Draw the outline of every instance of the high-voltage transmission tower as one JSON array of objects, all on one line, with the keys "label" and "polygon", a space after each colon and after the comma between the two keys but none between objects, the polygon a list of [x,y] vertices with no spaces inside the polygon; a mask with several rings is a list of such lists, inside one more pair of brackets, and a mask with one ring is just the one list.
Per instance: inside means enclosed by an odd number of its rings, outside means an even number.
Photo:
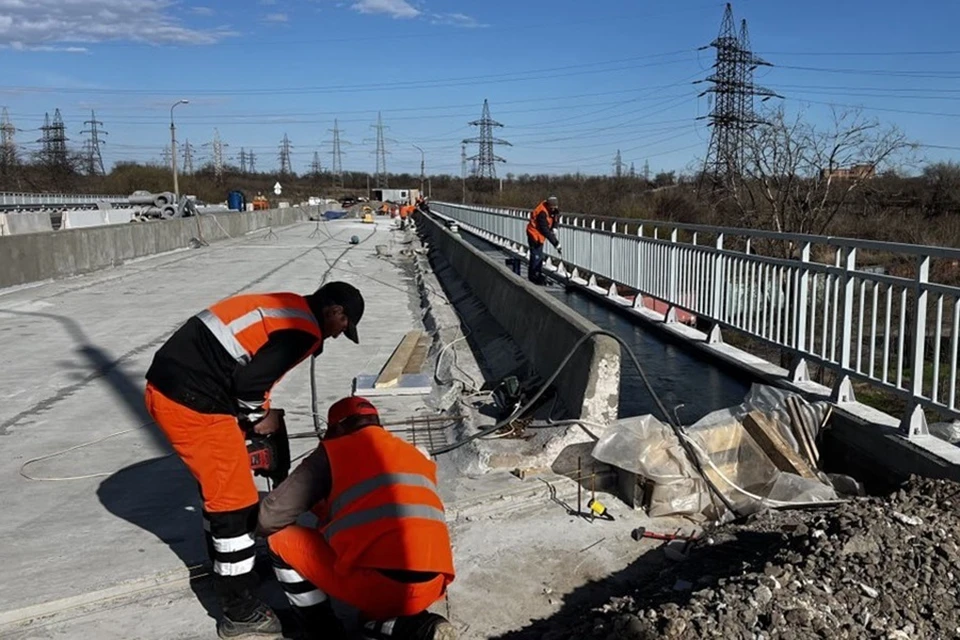
[{"label": "high-voltage transmission tower", "polygon": [[744,165],[745,138],[749,129],[764,123],[755,116],[753,106],[755,97],[759,96],[765,100],[779,95],[770,90],[753,84],[753,73],[758,66],[772,66],[751,52],[745,19],[742,23],[740,33],[736,30],[731,3],[727,3],[718,38],[702,49],[712,48],[716,49],[716,60],[711,74],[705,81],[712,85],[699,95],[713,94],[713,109],[706,118],[712,128],[711,137],[702,177],[711,180],[715,186],[728,185],[732,179],[741,175]]},{"label": "high-voltage transmission tower", "polygon": [[0,120],[0,172],[6,174],[17,164],[17,152],[15,138],[16,129],[10,119],[8,111],[4,106]]},{"label": "high-voltage transmission tower", "polygon": [[247,172],[247,155],[245,150],[246,149],[242,147],[240,151],[239,158],[239,167],[240,173],[245,175]]},{"label": "high-voltage transmission tower", "polygon": [[625,166],[623,162],[620,150],[618,149],[616,153],[615,158],[613,163],[614,173],[615,178],[622,178],[624,174],[624,170]]},{"label": "high-voltage transmission tower", "polygon": [[322,167],[320,159],[320,155],[318,151],[315,151],[313,157],[310,167],[312,173],[314,177],[318,177],[322,172]]},{"label": "high-voltage transmission tower", "polygon": [[334,187],[343,188],[342,147],[341,149],[342,142],[340,136],[341,132],[338,125],[338,121],[336,118],[333,130],[329,130],[332,134],[332,166],[331,170],[334,178]]},{"label": "high-voltage transmission tower", "polygon": [[388,188],[388,178],[386,160],[387,153],[385,143],[384,131],[387,127],[383,125],[380,112],[378,112],[378,119],[376,125],[371,125],[371,127],[376,129],[377,134],[376,139],[376,188]]},{"label": "high-voltage transmission tower", "polygon": [[636,173],[635,166],[633,162],[631,162],[630,165],[629,170],[629,174],[628,174],[631,179],[636,178],[637,174]]},{"label": "high-voltage transmission tower", "polygon": [[285,176],[291,174],[292,172],[291,152],[292,146],[286,133],[285,133],[279,147],[280,175]]},{"label": "high-voltage transmission tower", "polygon": [[161,153],[161,161],[164,166],[169,166],[171,163],[171,149],[169,144],[165,145]]},{"label": "high-voltage transmission tower", "polygon": [[494,150],[496,145],[513,146],[508,141],[493,137],[493,129],[505,126],[491,118],[488,102],[485,98],[481,119],[470,122],[469,125],[479,127],[479,137],[462,140],[463,144],[471,144],[475,143],[479,145],[478,154],[468,159],[475,162],[473,174],[476,178],[496,179],[496,162],[506,162],[505,159],[496,155]]},{"label": "high-voltage transmission tower", "polygon": [[247,155],[247,161],[250,173],[255,175],[256,171],[256,160],[254,152],[251,150]]},{"label": "high-voltage transmission tower", "polygon": [[66,143],[68,139],[65,133],[65,126],[60,112],[57,108],[51,123],[49,113],[45,114],[44,124],[41,128],[42,138],[38,142],[42,143],[41,152],[42,162],[50,166],[64,166],[68,164],[67,148]]},{"label": "high-voltage transmission tower", "polygon": [[202,146],[211,148],[212,156],[211,162],[215,178],[218,183],[222,181],[224,170],[224,149],[230,145],[222,142],[218,128],[214,128],[214,132],[213,141]]},{"label": "high-voltage transmission tower", "polygon": [[88,128],[80,133],[89,136],[84,145],[84,156],[88,175],[105,175],[105,170],[100,145],[106,142],[99,137],[109,133],[102,130],[103,123],[97,120],[95,113],[92,109],[91,114],[91,120],[83,122]]},{"label": "high-voltage transmission tower", "polygon": [[195,150],[193,146],[189,141],[189,139],[185,139],[183,146],[182,173],[185,174],[193,174],[194,170],[194,156]]}]

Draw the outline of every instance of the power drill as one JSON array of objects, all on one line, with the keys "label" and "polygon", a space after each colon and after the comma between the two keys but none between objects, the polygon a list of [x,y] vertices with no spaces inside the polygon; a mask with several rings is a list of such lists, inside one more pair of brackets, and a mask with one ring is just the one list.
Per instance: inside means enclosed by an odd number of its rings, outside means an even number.
[{"label": "power drill", "polygon": [[256,475],[270,479],[274,485],[278,484],[288,477],[291,464],[291,458],[289,442],[284,417],[283,409],[276,409],[271,411],[279,413],[280,426],[273,434],[263,435],[255,433],[252,424],[245,432],[247,449],[251,468]]}]

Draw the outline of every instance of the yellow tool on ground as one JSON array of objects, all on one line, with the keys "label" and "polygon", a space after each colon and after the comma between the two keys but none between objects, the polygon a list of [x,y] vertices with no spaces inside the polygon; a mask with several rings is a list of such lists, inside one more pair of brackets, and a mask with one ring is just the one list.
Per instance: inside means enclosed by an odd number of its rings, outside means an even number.
[{"label": "yellow tool on ground", "polygon": [[372,224],[374,223],[374,219],[372,214],[371,213],[367,213],[363,215],[362,221],[363,223]]}]

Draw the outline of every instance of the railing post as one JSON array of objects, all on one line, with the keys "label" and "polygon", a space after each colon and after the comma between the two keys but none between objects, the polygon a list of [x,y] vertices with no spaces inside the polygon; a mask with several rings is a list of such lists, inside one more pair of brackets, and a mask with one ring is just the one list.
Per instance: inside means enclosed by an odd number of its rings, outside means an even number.
[{"label": "railing post", "polygon": [[678,230],[674,227],[671,231],[670,238],[671,245],[668,254],[668,284],[667,288],[668,296],[668,309],[665,322],[670,323],[676,322],[677,315],[675,306],[678,300],[678,291],[679,249],[677,245],[678,239]]},{"label": "railing post", "polygon": [[925,285],[929,282],[930,256],[921,256],[919,260],[915,285],[916,306],[913,319],[911,392],[912,398],[911,403],[901,425],[901,431],[908,437],[929,433],[922,408],[917,401],[923,394],[925,367],[926,320],[928,304],[928,293]]},{"label": "railing post", "polygon": [[843,288],[843,303],[841,324],[840,365],[845,371],[850,369],[851,350],[853,337],[853,314],[855,283],[852,275],[856,268],[856,249],[852,247],[843,247],[842,262],[843,274],[842,278]]},{"label": "railing post", "polygon": [[797,298],[794,313],[797,314],[796,321],[796,337],[795,342],[797,351],[802,352],[807,351],[807,319],[809,300],[809,271],[806,265],[810,263],[811,246],[809,242],[804,242],[801,251],[801,265],[798,274]]},{"label": "railing post", "polygon": [[723,305],[723,298],[725,289],[723,279],[723,269],[724,263],[723,256],[721,252],[724,248],[724,233],[719,233],[716,238],[715,247],[718,253],[714,254],[713,267],[713,292],[712,309],[711,314],[715,322],[722,321]]}]

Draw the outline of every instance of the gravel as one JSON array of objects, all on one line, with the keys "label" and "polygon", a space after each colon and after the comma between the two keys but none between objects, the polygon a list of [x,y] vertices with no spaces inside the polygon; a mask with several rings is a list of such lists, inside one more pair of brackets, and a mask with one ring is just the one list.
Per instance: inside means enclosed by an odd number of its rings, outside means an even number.
[{"label": "gravel", "polygon": [[746,523],[730,525],[711,532],[712,545],[699,543],[685,562],[663,561],[660,573],[640,584],[628,584],[601,606],[577,610],[571,605],[549,621],[540,621],[527,630],[510,634],[511,638],[537,637],[551,640],[597,638],[640,640],[719,638],[765,639],[842,638],[919,639],[947,638],[960,636],[960,611],[957,582],[960,575],[960,515],[960,485],[947,481],[911,479],[903,489],[889,497],[860,499],[837,507],[805,511],[764,512]]}]

